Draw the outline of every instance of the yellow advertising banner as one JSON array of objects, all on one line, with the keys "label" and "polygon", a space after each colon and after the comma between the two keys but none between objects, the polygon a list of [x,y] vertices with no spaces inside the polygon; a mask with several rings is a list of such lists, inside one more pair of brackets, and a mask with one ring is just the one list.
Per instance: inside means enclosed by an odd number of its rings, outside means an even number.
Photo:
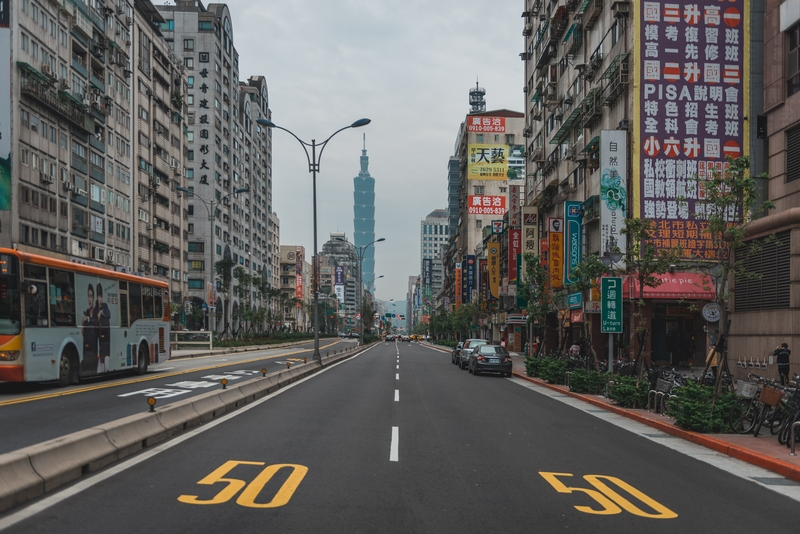
[{"label": "yellow advertising banner", "polygon": [[489,279],[489,291],[490,297],[497,299],[499,296],[500,272],[500,243],[495,241],[490,241],[487,245],[487,264]]},{"label": "yellow advertising banner", "polygon": [[563,259],[564,253],[563,230],[563,218],[549,218],[549,230],[548,234],[549,242],[549,259],[550,281],[551,287],[554,289],[562,288],[564,284],[564,266]]},{"label": "yellow advertising banner", "polygon": [[506,180],[508,171],[508,145],[486,144],[468,144],[468,180]]}]

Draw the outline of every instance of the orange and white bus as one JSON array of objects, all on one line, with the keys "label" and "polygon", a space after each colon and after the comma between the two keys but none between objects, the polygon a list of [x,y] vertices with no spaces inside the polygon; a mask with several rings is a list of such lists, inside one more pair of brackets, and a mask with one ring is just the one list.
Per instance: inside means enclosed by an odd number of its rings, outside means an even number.
[{"label": "orange and white bus", "polygon": [[57,381],[62,387],[86,377],[128,370],[145,373],[149,364],[169,359],[169,296],[167,283],[0,247],[0,382],[36,382]]}]

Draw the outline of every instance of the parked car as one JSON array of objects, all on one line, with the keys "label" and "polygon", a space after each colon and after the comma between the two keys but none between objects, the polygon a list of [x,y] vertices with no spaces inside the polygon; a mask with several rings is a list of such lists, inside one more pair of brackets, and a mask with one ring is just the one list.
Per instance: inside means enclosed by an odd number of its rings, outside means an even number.
[{"label": "parked car", "polygon": [[458,364],[458,360],[461,348],[463,347],[464,343],[465,342],[458,342],[456,346],[454,347],[452,352],[451,355],[451,363],[456,364]]},{"label": "parked car", "polygon": [[500,373],[502,376],[511,377],[513,364],[511,357],[506,348],[496,345],[490,345],[486,344],[478,347],[469,355],[469,372],[475,375],[485,372]]},{"label": "parked car", "polygon": [[487,344],[489,340],[483,339],[472,338],[474,339],[467,339],[464,344],[459,354],[459,365],[460,369],[467,369],[469,362],[469,358],[472,351],[479,346]]}]

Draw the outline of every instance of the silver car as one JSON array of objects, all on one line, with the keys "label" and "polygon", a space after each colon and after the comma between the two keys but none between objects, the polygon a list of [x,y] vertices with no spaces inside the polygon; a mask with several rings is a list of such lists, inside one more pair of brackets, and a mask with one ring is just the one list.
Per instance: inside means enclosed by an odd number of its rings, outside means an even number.
[{"label": "silver car", "polygon": [[470,356],[477,346],[488,344],[488,340],[484,339],[466,339],[464,344],[459,353],[459,366],[462,370],[467,368],[469,361]]},{"label": "silver car", "polygon": [[455,364],[459,363],[459,355],[460,351],[464,344],[464,342],[458,342],[456,346],[454,348],[451,354],[451,363]]}]

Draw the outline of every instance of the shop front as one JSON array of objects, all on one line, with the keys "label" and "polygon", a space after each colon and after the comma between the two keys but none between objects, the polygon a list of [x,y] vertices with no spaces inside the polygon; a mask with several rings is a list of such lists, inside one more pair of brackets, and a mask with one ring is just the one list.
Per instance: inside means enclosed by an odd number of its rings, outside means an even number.
[{"label": "shop front", "polygon": [[[660,282],[657,287],[644,287],[643,299],[646,303],[640,321],[649,322],[650,334],[647,345],[651,360],[655,365],[683,366],[702,365],[710,343],[716,342],[718,323],[707,320],[703,314],[704,305],[714,300],[715,292],[710,276],[700,273],[676,272],[657,276]],[[624,285],[623,297],[626,302],[639,300],[641,294],[638,282],[629,278]]]}]

